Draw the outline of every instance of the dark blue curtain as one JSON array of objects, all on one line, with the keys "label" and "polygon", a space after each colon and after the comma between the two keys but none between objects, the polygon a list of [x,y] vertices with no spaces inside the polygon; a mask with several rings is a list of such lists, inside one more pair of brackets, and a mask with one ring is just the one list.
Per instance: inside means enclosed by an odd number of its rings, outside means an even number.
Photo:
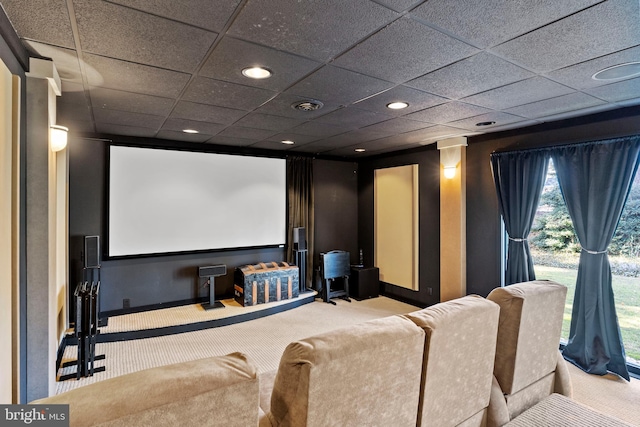
[{"label": "dark blue curtain", "polygon": [[535,275],[528,242],[527,240],[538,205],[539,200],[546,176],[548,161],[548,153],[541,151],[521,151],[523,152],[491,153],[491,163],[500,211],[504,221],[506,230],[509,237],[507,263],[505,281],[507,285],[526,281],[535,280]]},{"label": "dark blue curtain", "polygon": [[607,250],[617,226],[638,166],[638,154],[640,150],[640,136],[555,148],[551,152],[557,172],[559,184],[578,238],[582,247],[580,258],[575,295],[572,312],[569,341],[563,352],[565,358],[587,372],[602,375],[611,371],[629,380],[624,351],[615,308],[610,265]]}]

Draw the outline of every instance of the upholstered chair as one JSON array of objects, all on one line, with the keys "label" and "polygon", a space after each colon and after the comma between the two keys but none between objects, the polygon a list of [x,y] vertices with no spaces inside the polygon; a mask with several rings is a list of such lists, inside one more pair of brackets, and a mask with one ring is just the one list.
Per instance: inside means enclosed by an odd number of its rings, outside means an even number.
[{"label": "upholstered chair", "polygon": [[406,315],[411,320],[424,330],[426,334],[418,421],[417,426],[448,426],[485,427],[487,420],[491,391],[499,314],[499,307],[494,303],[478,296],[472,295],[435,305]]},{"label": "upholstered chair", "polygon": [[415,427],[417,418],[425,332],[406,318],[398,315],[366,322],[318,335],[291,343],[283,353],[275,379],[270,399],[269,412],[261,415],[260,426],[300,426],[315,427],[338,426],[374,426]]},{"label": "upholstered chair", "polygon": [[494,368],[494,398],[492,402],[492,425],[503,425],[505,417],[512,419],[555,392],[570,397],[572,393],[571,383],[566,363],[559,351],[559,346],[567,288],[555,282],[539,280],[515,284],[495,289],[486,298],[500,305],[500,318]]}]

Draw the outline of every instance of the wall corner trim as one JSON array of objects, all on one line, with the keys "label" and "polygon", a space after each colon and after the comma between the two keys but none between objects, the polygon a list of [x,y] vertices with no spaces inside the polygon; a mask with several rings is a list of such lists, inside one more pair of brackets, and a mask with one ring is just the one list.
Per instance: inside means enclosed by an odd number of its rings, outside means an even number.
[{"label": "wall corner trim", "polygon": [[26,75],[29,77],[44,79],[48,80],[56,96],[61,96],[61,80],[57,70],[53,61],[44,59],[30,58],[29,62],[30,66],[30,71]]}]

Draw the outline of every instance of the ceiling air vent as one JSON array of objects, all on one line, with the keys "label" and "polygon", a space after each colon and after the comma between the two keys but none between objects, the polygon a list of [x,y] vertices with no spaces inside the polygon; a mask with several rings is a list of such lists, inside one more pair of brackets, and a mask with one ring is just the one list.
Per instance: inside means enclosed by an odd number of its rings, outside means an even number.
[{"label": "ceiling air vent", "polygon": [[307,100],[303,101],[300,101],[292,104],[291,107],[294,109],[304,111],[314,111],[319,109],[323,107],[323,103],[319,101],[315,100]]}]

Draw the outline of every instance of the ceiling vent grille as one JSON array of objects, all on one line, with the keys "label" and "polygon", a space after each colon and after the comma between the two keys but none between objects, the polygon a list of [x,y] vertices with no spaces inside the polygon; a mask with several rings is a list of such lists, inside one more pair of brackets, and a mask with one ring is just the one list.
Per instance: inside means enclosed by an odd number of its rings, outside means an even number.
[{"label": "ceiling vent grille", "polygon": [[323,103],[319,101],[315,100],[307,100],[303,101],[300,101],[292,104],[291,107],[294,109],[302,111],[313,111],[321,109],[323,107]]}]

